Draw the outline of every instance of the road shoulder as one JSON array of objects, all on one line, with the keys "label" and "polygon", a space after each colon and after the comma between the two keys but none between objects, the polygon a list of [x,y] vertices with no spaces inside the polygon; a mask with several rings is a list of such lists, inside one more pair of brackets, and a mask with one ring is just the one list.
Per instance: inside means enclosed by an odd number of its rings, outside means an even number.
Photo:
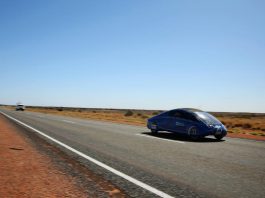
[{"label": "road shoulder", "polygon": [[0,114],[0,178],[0,196],[3,197],[125,197],[125,195],[113,185],[89,171],[83,166],[67,156],[61,151],[48,143],[33,133],[23,128],[18,126]]}]

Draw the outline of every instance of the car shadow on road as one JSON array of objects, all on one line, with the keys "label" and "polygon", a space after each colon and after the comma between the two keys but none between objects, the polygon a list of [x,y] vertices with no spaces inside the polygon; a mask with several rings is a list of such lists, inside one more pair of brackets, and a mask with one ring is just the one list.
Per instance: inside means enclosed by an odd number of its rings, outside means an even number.
[{"label": "car shadow on road", "polygon": [[151,132],[143,132],[140,134],[150,136],[158,138],[170,140],[190,142],[201,143],[214,143],[223,142],[226,140],[218,140],[213,137],[208,137],[200,138],[196,140],[191,139],[189,136],[175,133],[164,132],[160,132],[156,134],[152,134]]}]

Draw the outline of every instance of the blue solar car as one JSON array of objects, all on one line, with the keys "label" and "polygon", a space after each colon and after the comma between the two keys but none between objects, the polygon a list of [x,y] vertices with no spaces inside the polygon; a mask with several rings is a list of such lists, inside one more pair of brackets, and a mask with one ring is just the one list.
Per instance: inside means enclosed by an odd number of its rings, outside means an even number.
[{"label": "blue solar car", "polygon": [[158,115],[148,119],[147,127],[150,129],[153,134],[157,134],[158,131],[165,131],[189,135],[192,139],[196,139],[211,135],[215,136],[216,139],[221,140],[227,134],[227,130],[225,126],[216,118],[212,115],[206,112],[196,109],[184,108],[182,109],[176,109],[164,112]]}]

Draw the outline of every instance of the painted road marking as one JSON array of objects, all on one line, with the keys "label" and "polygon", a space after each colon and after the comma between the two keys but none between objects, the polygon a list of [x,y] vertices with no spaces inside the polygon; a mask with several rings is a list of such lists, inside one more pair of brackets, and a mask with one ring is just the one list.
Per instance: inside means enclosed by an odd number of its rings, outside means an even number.
[{"label": "painted road marking", "polygon": [[176,143],[185,144],[185,142],[177,140],[164,139],[164,138],[157,137],[144,134],[136,134],[137,136],[141,136],[153,139],[156,139],[164,141],[172,142]]},{"label": "painted road marking", "polygon": [[173,196],[171,196],[153,187],[125,174],[93,158],[71,147],[60,141],[45,134],[45,133],[38,130],[14,118],[0,111],[2,114],[20,124],[34,131],[48,139],[71,151],[76,154],[99,166],[123,178],[140,187],[145,189],[150,192],[164,198],[173,198]]},{"label": "painted road marking", "polygon": [[67,120],[62,120],[63,122],[72,123],[70,124],[75,124],[75,122]]}]

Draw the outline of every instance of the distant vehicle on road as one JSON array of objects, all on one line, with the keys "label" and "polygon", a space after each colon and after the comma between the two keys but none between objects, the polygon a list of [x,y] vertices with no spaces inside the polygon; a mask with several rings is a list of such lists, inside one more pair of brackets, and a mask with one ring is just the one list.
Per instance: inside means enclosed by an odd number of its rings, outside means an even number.
[{"label": "distant vehicle on road", "polygon": [[212,115],[206,112],[196,109],[186,108],[181,109],[176,109],[165,112],[153,117],[148,119],[147,126],[153,134],[157,134],[157,132],[162,131],[166,131],[176,133],[185,134],[189,135],[192,139],[196,139],[211,135],[215,136],[216,139],[220,140],[227,135],[227,130],[225,126],[216,118]]},{"label": "distant vehicle on road", "polygon": [[26,107],[24,106],[26,105],[21,104],[17,104],[16,109],[16,111],[24,111]]}]

